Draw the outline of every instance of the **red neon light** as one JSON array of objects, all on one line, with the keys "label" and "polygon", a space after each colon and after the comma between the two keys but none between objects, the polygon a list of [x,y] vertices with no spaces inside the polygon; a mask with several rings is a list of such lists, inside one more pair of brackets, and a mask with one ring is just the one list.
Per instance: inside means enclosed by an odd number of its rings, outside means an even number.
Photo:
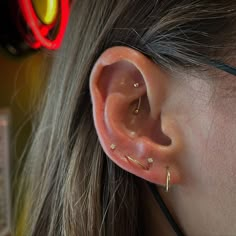
[{"label": "red neon light", "polygon": [[[31,48],[35,49],[39,49],[42,45],[39,41],[32,41],[32,37],[29,35],[25,35],[24,33],[25,40],[30,44]],[[52,27],[48,26],[45,25],[41,26],[40,31],[43,37],[44,35],[45,37],[47,36],[49,32]]]},{"label": "red neon light", "polygon": [[36,42],[32,43],[33,42],[30,43],[33,48],[38,48],[42,46],[47,48],[51,50],[55,50],[59,48],[62,42],[65,33],[69,18],[70,11],[70,7],[69,0],[61,0],[61,6],[60,4],[61,12],[61,20],[59,30],[57,35],[55,39],[53,40],[49,40],[44,33],[50,30],[46,30],[47,26],[42,26],[39,22],[39,20],[34,10],[31,0],[17,0],[19,1],[19,5],[23,15],[24,19],[32,31],[33,34],[35,38]]}]

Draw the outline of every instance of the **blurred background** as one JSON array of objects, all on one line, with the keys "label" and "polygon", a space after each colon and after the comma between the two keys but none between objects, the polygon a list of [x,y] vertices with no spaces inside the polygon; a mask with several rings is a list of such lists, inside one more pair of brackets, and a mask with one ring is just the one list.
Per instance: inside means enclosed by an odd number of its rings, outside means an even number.
[{"label": "blurred background", "polygon": [[[42,96],[43,91],[43,87],[46,81],[46,67],[48,67],[50,55],[49,51],[55,50],[59,48],[63,39],[69,17],[70,9],[70,0],[30,0],[28,1],[4,0],[0,2],[0,236],[11,236],[13,205],[19,181],[15,176],[19,169],[20,163],[24,163],[24,160],[27,153],[27,143],[31,136],[32,132],[32,127],[31,123],[36,111],[38,102]],[[21,232],[22,223],[24,219],[24,211],[20,211],[20,227],[17,236],[24,236]]]},{"label": "blurred background", "polygon": [[15,194],[13,187],[17,182],[13,184],[13,178],[19,165],[20,160],[25,158],[23,154],[27,141],[30,137],[31,133],[31,120],[37,105],[37,101],[40,97],[42,84],[45,82],[45,70],[43,65],[44,57],[40,51],[25,55],[26,56],[12,56],[4,50],[0,48],[0,236],[8,235],[11,227],[11,222],[12,200],[14,200]]}]

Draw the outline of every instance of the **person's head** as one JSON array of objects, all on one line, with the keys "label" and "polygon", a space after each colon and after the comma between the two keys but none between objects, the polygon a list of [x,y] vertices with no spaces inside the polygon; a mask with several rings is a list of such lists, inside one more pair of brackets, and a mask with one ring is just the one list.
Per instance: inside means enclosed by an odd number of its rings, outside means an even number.
[{"label": "person's head", "polygon": [[[144,187],[147,180],[154,183],[187,235],[231,235],[235,232],[236,208],[236,160],[234,156],[236,149],[236,77],[216,68],[213,64],[219,61],[235,66],[236,12],[236,2],[232,0],[162,0],[137,1],[128,0],[109,0],[73,1],[69,27],[61,50],[55,55],[42,108],[37,115],[37,126],[23,174],[28,173],[24,179],[24,186],[29,200],[25,209],[27,222],[25,235],[35,236],[42,235],[88,236],[107,235],[111,236],[132,235],[145,235],[149,216],[143,214],[151,199]],[[171,174],[171,189],[169,193],[164,193],[167,165]],[[131,156],[145,167],[151,159],[148,170],[125,156]],[[112,144],[116,145],[115,149],[110,148]],[[133,112],[138,107],[139,113]]]}]

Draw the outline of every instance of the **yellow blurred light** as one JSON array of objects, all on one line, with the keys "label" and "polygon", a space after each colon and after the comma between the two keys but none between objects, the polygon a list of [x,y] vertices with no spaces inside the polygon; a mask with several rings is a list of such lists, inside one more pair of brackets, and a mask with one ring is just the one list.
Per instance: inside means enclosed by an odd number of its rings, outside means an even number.
[{"label": "yellow blurred light", "polygon": [[58,5],[58,0],[33,0],[33,5],[36,12],[40,20],[45,24],[51,24],[56,19],[58,11],[59,3]]}]

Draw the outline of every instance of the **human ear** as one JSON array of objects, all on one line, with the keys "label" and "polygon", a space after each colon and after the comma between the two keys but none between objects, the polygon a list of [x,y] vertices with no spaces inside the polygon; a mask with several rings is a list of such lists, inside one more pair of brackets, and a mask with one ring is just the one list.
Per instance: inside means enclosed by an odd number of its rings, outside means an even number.
[{"label": "human ear", "polygon": [[[112,161],[125,170],[150,182],[161,185],[165,185],[166,181],[166,168],[168,167],[171,174],[171,184],[178,184],[181,180],[181,172],[178,165],[178,155],[182,148],[183,144],[180,130],[170,115],[165,114],[165,104],[169,97],[168,91],[171,81],[170,75],[146,56],[132,48],[121,46],[116,46],[108,49],[102,53],[94,65],[90,75],[90,92],[93,108],[93,117],[96,130],[100,142],[105,153],[110,157]],[[134,113],[138,107],[138,112]],[[133,161],[127,157],[133,158]]]}]

